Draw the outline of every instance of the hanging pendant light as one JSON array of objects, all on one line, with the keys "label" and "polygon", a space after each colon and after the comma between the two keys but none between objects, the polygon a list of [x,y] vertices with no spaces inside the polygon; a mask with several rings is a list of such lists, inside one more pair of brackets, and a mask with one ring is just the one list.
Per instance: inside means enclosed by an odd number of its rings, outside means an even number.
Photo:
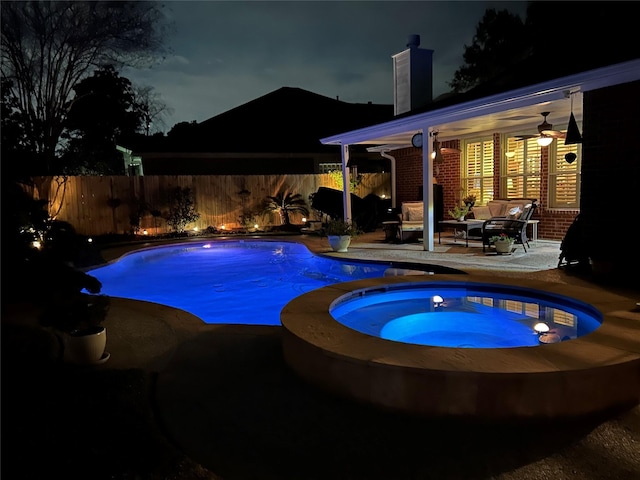
[{"label": "hanging pendant light", "polygon": [[433,149],[431,157],[432,157],[434,164],[444,163],[444,158],[441,151],[440,143],[437,139],[438,132],[433,132],[432,134],[434,138],[433,144],[432,145]]},{"label": "hanging pendant light", "polygon": [[564,144],[567,145],[582,143],[583,140],[581,135],[576,121],[573,112],[571,112],[567,132]]},{"label": "hanging pendant light", "polygon": [[567,145],[582,143],[583,140],[573,113],[573,97],[571,93],[571,112],[564,144]]}]

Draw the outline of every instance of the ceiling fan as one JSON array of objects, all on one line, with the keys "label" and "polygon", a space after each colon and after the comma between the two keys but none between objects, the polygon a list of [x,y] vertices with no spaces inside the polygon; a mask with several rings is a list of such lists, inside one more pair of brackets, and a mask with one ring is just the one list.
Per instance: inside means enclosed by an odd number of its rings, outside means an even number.
[{"label": "ceiling fan", "polygon": [[547,122],[547,117],[551,112],[542,112],[541,114],[543,117],[543,122],[537,126],[538,134],[522,135],[516,136],[516,140],[523,140],[531,138],[538,138],[538,143],[544,146],[548,145],[552,142],[554,138],[565,138],[565,133],[552,129],[553,125]]}]

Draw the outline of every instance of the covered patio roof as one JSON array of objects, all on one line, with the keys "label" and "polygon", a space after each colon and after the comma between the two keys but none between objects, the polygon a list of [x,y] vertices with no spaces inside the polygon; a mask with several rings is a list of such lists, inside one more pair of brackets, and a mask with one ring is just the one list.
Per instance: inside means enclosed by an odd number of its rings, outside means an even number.
[{"label": "covered patio roof", "polygon": [[327,137],[320,140],[325,145],[349,145],[353,144],[388,145],[391,149],[411,146],[411,139],[414,133],[439,131],[438,140],[444,141],[497,132],[506,133],[536,133],[536,126],[542,121],[541,112],[549,111],[548,122],[554,125],[567,124],[571,110],[571,96],[573,96],[573,113],[579,123],[582,119],[582,93],[589,91],[640,79],[640,59],[609,66],[458,104],[413,115],[406,116],[384,123]]},{"label": "covered patio roof", "polygon": [[[630,61],[551,80],[521,88],[415,114],[406,114],[399,118],[383,123],[327,137],[320,140],[325,145],[342,145],[344,218],[349,221],[351,214],[350,196],[345,193],[349,191],[347,169],[350,145],[369,145],[369,151],[379,151],[384,155],[391,151],[412,146],[411,139],[417,132],[424,135],[423,147],[424,236],[424,249],[431,252],[434,248],[433,189],[432,185],[433,165],[431,161],[432,143],[429,139],[429,134],[437,130],[439,141],[470,138],[492,133],[537,134],[537,125],[543,120],[541,112],[551,112],[546,120],[554,126],[567,125],[572,108],[576,121],[581,122],[583,118],[582,95],[586,92],[633,81],[640,80],[640,58]],[[394,182],[394,168],[392,163],[392,182]]]}]

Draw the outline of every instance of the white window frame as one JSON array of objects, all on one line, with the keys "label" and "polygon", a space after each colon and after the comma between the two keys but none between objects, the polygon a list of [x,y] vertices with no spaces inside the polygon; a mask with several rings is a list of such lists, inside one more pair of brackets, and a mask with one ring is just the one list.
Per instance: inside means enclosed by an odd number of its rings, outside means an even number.
[{"label": "white window frame", "polygon": [[[494,187],[495,165],[495,149],[493,136],[483,136],[483,137],[468,139],[463,142],[463,152],[461,165],[460,186],[461,198],[472,194],[476,196],[476,205],[486,205],[488,201],[492,200],[495,194]],[[478,147],[480,147],[481,157],[479,160],[481,164],[479,171],[469,173],[470,164],[469,159],[471,155],[476,156]],[[473,163],[477,163],[477,157]]]},{"label": "white window frame", "polygon": [[[507,135],[504,139],[503,148],[504,154],[501,159],[500,166],[500,186],[501,196],[505,198],[537,198],[540,202],[543,189],[542,182],[542,148],[538,145],[535,137],[517,140],[518,135]],[[520,165],[518,171],[513,172],[513,165]],[[512,157],[507,156],[512,153]],[[514,189],[519,190],[514,193]]]},{"label": "white window frame", "polygon": [[[580,208],[580,200],[582,144],[564,145],[563,139],[556,139],[549,148],[548,189],[548,207],[552,209],[561,210],[576,210]],[[558,199],[561,189],[561,182],[567,177],[572,178],[573,186],[575,190],[575,195],[565,194],[565,200]],[[577,157],[570,165],[565,159],[565,155],[570,152],[575,153]]]}]

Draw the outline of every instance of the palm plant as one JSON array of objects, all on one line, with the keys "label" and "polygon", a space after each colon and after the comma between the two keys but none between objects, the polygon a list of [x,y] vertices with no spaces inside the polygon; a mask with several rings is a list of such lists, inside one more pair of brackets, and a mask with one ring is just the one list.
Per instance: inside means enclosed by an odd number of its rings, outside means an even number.
[{"label": "palm plant", "polygon": [[295,194],[280,192],[273,196],[269,196],[265,199],[263,207],[263,212],[278,212],[281,220],[281,224],[286,226],[290,225],[290,213],[295,212],[300,212],[303,216],[307,216],[309,212],[307,205],[301,194]]}]

